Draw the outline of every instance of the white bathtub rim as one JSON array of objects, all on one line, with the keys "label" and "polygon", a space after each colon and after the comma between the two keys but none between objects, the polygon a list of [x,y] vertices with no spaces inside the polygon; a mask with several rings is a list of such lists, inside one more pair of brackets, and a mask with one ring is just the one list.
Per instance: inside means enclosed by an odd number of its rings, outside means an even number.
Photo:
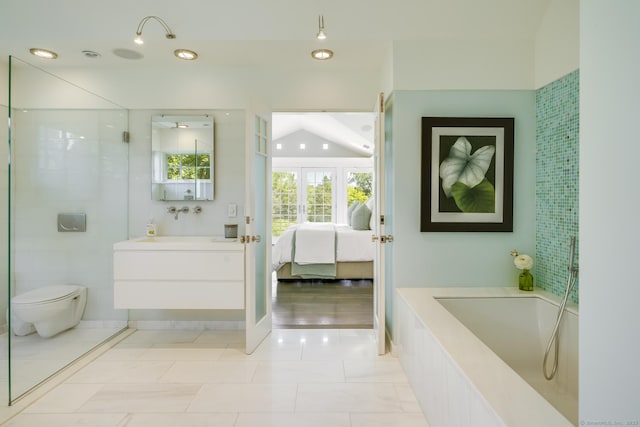
[{"label": "white bathtub rim", "polygon": [[[555,305],[560,305],[560,298],[545,291],[537,289],[532,292],[521,291],[513,287],[490,287],[454,288],[397,288],[398,294],[414,312],[424,326],[444,350],[450,362],[462,372],[469,383],[487,403],[490,409],[508,426],[573,425],[543,397],[443,306],[438,302],[436,298],[501,298],[541,298]],[[578,314],[577,306],[573,304],[567,310]],[[510,390],[506,394],[502,390]]]}]

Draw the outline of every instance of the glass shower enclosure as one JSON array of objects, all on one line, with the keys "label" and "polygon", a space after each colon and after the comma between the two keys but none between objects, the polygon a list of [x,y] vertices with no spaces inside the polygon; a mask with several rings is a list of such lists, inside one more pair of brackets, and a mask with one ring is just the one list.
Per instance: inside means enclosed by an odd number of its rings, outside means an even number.
[{"label": "glass shower enclosure", "polygon": [[[113,284],[112,247],[114,242],[127,239],[128,232],[128,207],[129,153],[126,135],[128,128],[128,111],[104,98],[89,92],[70,82],[12,56],[9,60],[9,83],[7,168],[0,187],[5,194],[2,201],[7,226],[0,236],[3,240],[2,252],[6,261],[0,309],[4,309],[8,315],[0,317],[0,344],[3,374],[0,378],[0,398],[10,404],[66,366],[127,327],[128,311],[113,309]],[[78,285],[87,288],[86,302],[80,324],[46,339],[36,332],[24,335],[22,331],[16,331],[16,310],[12,300],[33,290],[67,284]],[[74,218],[78,221],[70,225],[67,218]]]}]

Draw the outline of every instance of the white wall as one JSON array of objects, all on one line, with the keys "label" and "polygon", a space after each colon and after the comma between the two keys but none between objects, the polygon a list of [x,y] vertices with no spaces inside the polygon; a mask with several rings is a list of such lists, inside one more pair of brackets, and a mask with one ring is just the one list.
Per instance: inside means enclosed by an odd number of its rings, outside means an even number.
[{"label": "white wall", "polygon": [[[129,208],[130,213],[129,232],[131,238],[144,236],[147,220],[152,217],[158,228],[158,235],[224,235],[224,223],[239,223],[239,234],[245,229],[241,220],[244,207],[245,188],[244,183],[244,112],[237,110],[130,110],[130,172],[129,189],[130,193]],[[188,115],[193,114],[213,114],[215,135],[214,150],[214,201],[151,201],[151,116],[160,114]],[[180,214],[178,221],[166,211],[167,207],[172,206],[180,207],[184,205],[191,207],[198,205],[202,207],[202,214]],[[238,217],[227,217],[227,207],[229,203],[237,204]]]},{"label": "white wall", "polygon": [[[71,110],[67,109],[23,110],[12,109],[12,151],[11,155],[12,197],[11,216],[13,273],[11,279],[16,295],[40,287],[61,284],[78,284],[88,287],[87,304],[83,320],[126,320],[126,311],[113,309],[113,276],[112,263],[113,243],[126,238],[127,220],[126,204],[128,195],[127,188],[128,150],[121,137],[122,131],[127,129],[127,113],[121,110]],[[86,213],[86,232],[58,232],[57,215],[61,213]]]},{"label": "white wall", "polygon": [[[131,110],[129,114],[131,134],[129,148],[130,160],[129,185],[129,238],[143,237],[148,219],[153,218],[160,235],[223,235],[225,223],[239,223],[239,235],[244,232],[243,218],[245,195],[245,112],[238,110],[196,110],[155,109],[151,110]],[[181,115],[212,114],[214,121],[215,144],[214,149],[214,201],[151,201],[151,116],[160,114]],[[244,321],[244,311],[232,310],[129,310],[129,321]],[[181,214],[177,220],[165,210],[170,206],[175,206],[179,208],[183,206],[202,206],[201,214]],[[227,207],[229,203],[237,204],[237,217],[227,217]]]},{"label": "white wall", "polygon": [[579,14],[580,0],[551,0],[536,35],[535,44],[534,88],[539,88],[579,68],[579,29],[580,25]]},{"label": "white wall", "polygon": [[101,69],[93,71],[56,69],[56,73],[96,93],[105,94],[114,101],[131,109],[153,109],[162,108],[185,109],[245,109],[252,100],[260,99],[274,111],[323,111],[338,111],[342,110],[361,111],[370,111],[382,84],[379,71],[370,69],[354,70],[326,69],[300,70],[271,67],[209,67],[196,64],[179,64],[169,67],[140,67]]},{"label": "white wall", "polygon": [[[394,287],[478,286],[516,286],[518,271],[514,268],[510,250],[515,248],[524,253],[535,254],[535,93],[531,91],[400,91],[394,93],[393,106],[393,141],[394,195],[393,218]],[[460,232],[420,232],[421,121],[422,116],[467,117],[515,117],[514,204],[514,233]]]},{"label": "white wall", "polygon": [[607,422],[611,425],[637,425],[640,420],[640,411],[638,387],[640,383],[640,351],[638,309],[640,298],[640,285],[636,266],[640,257],[639,244],[637,162],[640,157],[638,122],[640,115],[640,55],[640,3],[636,0],[582,0],[580,6],[581,21],[580,42],[580,246],[580,420],[586,422]]}]

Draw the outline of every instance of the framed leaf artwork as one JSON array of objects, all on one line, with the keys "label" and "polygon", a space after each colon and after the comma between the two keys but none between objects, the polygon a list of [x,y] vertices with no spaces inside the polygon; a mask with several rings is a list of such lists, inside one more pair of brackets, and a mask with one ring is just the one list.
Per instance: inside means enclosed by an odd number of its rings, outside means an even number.
[{"label": "framed leaf artwork", "polygon": [[422,117],[421,223],[420,230],[424,232],[471,231],[513,232],[513,182],[514,118],[478,118]]}]

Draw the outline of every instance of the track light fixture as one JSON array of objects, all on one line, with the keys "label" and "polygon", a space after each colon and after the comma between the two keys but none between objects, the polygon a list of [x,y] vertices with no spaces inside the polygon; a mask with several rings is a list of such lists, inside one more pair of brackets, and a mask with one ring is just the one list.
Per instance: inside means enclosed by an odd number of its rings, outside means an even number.
[{"label": "track light fixture", "polygon": [[168,39],[175,39],[176,36],[169,27],[167,23],[158,16],[147,16],[142,19],[138,25],[134,42],[137,44],[144,44],[144,40],[142,38],[142,32],[145,24],[151,19],[153,19],[160,23],[166,32],[165,37]]},{"label": "track light fixture", "polygon": [[319,26],[319,30],[316,37],[317,37],[318,40],[324,40],[327,38],[324,27],[324,20],[323,15],[319,15],[319,20],[318,18]]}]

